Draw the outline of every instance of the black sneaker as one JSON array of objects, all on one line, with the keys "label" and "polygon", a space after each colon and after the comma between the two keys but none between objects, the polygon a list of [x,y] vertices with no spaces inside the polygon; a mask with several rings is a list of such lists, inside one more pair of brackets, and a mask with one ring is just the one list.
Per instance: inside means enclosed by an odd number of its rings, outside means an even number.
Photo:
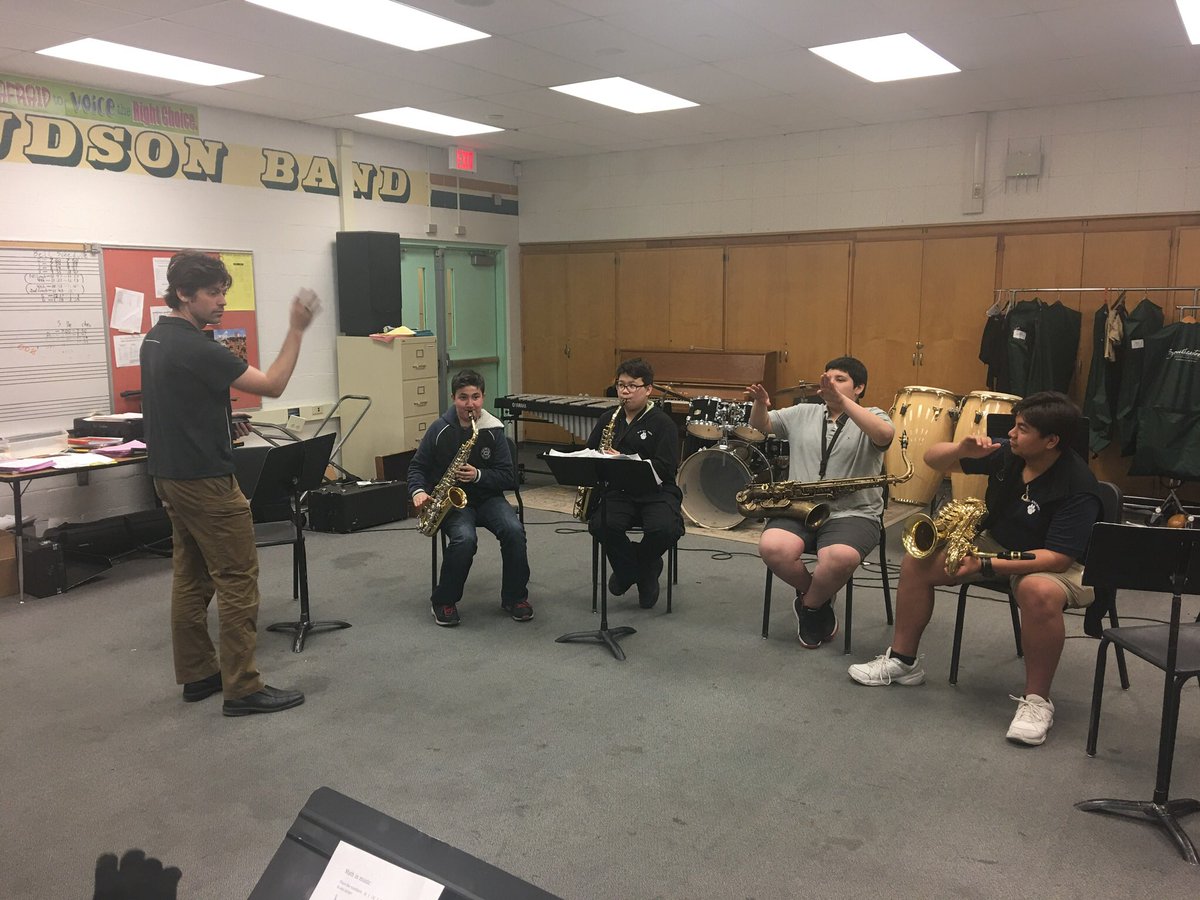
[{"label": "black sneaker", "polygon": [[439,606],[435,604],[432,608],[432,613],[436,621],[439,626],[457,626],[460,622],[460,618],[455,604],[451,604]]},{"label": "black sneaker", "polygon": [[798,596],[793,605],[798,625],[798,640],[805,649],[816,649],[822,644],[833,639],[838,630],[838,621],[832,605],[832,599],[817,608],[810,608],[803,605]]},{"label": "black sneaker", "polygon": [[183,687],[183,701],[188,702],[197,702],[222,691],[222,680],[220,672],[201,680],[186,683]]},{"label": "black sneaker", "polygon": [[533,617],[533,611],[528,599],[523,599],[512,604],[507,605],[502,603],[502,608],[505,612],[509,613],[514,621],[523,622],[530,621]]}]

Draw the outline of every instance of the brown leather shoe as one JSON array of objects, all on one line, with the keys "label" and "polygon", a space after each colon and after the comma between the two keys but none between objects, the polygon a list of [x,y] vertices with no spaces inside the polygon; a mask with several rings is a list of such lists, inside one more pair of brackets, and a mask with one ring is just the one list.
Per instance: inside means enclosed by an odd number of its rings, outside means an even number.
[{"label": "brown leather shoe", "polygon": [[234,700],[225,700],[223,704],[223,715],[233,717],[264,713],[271,713],[286,710],[302,704],[305,698],[303,692],[284,690],[265,685],[261,690]]}]

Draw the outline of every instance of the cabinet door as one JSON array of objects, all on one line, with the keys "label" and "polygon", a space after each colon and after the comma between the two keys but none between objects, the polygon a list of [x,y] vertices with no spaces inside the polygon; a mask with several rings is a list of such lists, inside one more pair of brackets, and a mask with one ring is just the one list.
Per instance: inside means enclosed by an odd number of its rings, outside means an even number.
[{"label": "cabinet door", "polygon": [[566,258],[567,342],[566,389],[562,393],[601,396],[612,381],[615,368],[615,322],[616,258],[614,253],[571,253]]},{"label": "cabinet door", "polygon": [[617,257],[617,273],[615,339],[615,350],[625,346],[649,349],[667,349],[669,345],[671,273],[670,259],[663,250],[632,250],[620,252]]},{"label": "cabinet door", "polygon": [[900,241],[861,242],[856,245],[850,311],[850,351],[866,365],[870,376],[867,395],[870,404],[887,409],[901,386],[923,384],[916,361],[922,269],[922,241]]},{"label": "cabinet door", "polygon": [[[801,381],[818,381],[827,361],[848,352],[848,322],[850,274],[850,242],[793,245],[786,250],[787,291],[783,324],[784,351],[780,357],[778,383],[781,388],[794,385]],[[872,404],[887,408],[888,404],[879,402],[882,395],[871,390]],[[867,362],[869,372],[874,372],[872,362]],[[876,383],[873,373],[869,384]]]},{"label": "cabinet door", "polygon": [[698,349],[703,350],[724,349],[723,307],[724,297],[724,249],[719,247],[676,249],[666,251],[670,260],[669,332],[668,347],[678,350]]},{"label": "cabinet door", "polygon": [[[1034,288],[1073,287],[1081,284],[1083,261],[1083,233],[1060,233],[1005,236],[1002,242],[1001,288],[1013,289]],[[1057,295],[1066,304],[1078,295]],[[1032,294],[1021,294],[1018,299],[1028,299]]]},{"label": "cabinet door", "polygon": [[[1179,228],[1174,268],[1175,274],[1170,284],[1194,286],[1200,285],[1200,228],[1192,227]],[[1152,298],[1164,308],[1165,319],[1168,323],[1178,321],[1175,307],[1200,305],[1200,300],[1191,290],[1168,295],[1160,295],[1163,299]],[[1179,314],[1189,314],[1200,320],[1200,310],[1194,309],[1180,310]]]},{"label": "cabinet door", "polygon": [[[521,300],[523,393],[566,394],[567,344],[566,327],[567,305],[567,259],[563,254],[523,254],[521,258]],[[521,436],[527,440],[568,443],[571,437],[557,426],[532,424],[521,425]]]},{"label": "cabinet door", "polygon": [[919,339],[922,345],[917,354],[922,384],[944,388],[958,394],[985,388],[986,368],[979,360],[979,352],[986,311],[992,302],[996,273],[997,241],[994,236],[974,238],[933,239],[925,241],[923,252]]},{"label": "cabinet door", "polygon": [[781,245],[764,246],[736,246],[729,248],[726,272],[726,291],[724,321],[724,347],[730,351],[759,352],[778,351],[781,361],[784,355],[787,337],[784,326],[785,310],[798,301],[792,300],[788,261],[788,247]]}]

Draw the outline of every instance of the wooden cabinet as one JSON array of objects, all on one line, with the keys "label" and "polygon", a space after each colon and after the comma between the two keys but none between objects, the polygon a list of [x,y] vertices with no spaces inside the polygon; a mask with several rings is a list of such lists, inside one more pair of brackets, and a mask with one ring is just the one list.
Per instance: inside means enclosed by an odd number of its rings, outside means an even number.
[{"label": "wooden cabinet", "polygon": [[[614,376],[616,340],[615,323],[615,253],[522,254],[521,300],[523,363],[522,393],[601,395]],[[523,426],[524,438],[565,443],[572,439],[568,432],[555,426],[531,424]]]},{"label": "wooden cabinet", "polygon": [[[724,346],[727,351],[778,351],[778,384],[780,388],[818,379],[827,360],[847,353],[851,243],[843,242],[760,246],[737,246],[729,248],[726,272],[725,335]],[[790,396],[780,398],[783,403],[790,402]]]},{"label": "wooden cabinet", "polygon": [[720,247],[620,251],[617,259],[616,310],[617,342],[619,346],[646,347],[680,350],[725,350],[723,343],[724,297],[724,249]]},{"label": "wooden cabinet", "polygon": [[371,407],[341,448],[342,465],[360,478],[370,478],[376,470],[375,458],[416,448],[428,427],[441,413],[438,390],[436,338],[430,337],[415,337],[383,343],[364,337],[338,336],[337,341],[337,357],[340,393],[366,395],[372,399]]},{"label": "wooden cabinet", "polygon": [[986,311],[993,299],[998,239],[989,237],[858,243],[856,250],[850,320],[851,352],[866,364],[870,373],[868,402],[887,409],[899,388],[909,385],[936,387],[960,394],[984,388],[985,368],[977,359]]}]

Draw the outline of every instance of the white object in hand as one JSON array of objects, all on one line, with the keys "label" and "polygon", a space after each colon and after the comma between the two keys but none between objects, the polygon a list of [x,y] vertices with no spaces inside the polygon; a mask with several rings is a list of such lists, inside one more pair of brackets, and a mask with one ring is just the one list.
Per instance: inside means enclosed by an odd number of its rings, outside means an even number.
[{"label": "white object in hand", "polygon": [[313,291],[307,287],[303,287],[297,292],[296,299],[303,305],[315,316],[321,310],[321,302],[319,296]]}]

